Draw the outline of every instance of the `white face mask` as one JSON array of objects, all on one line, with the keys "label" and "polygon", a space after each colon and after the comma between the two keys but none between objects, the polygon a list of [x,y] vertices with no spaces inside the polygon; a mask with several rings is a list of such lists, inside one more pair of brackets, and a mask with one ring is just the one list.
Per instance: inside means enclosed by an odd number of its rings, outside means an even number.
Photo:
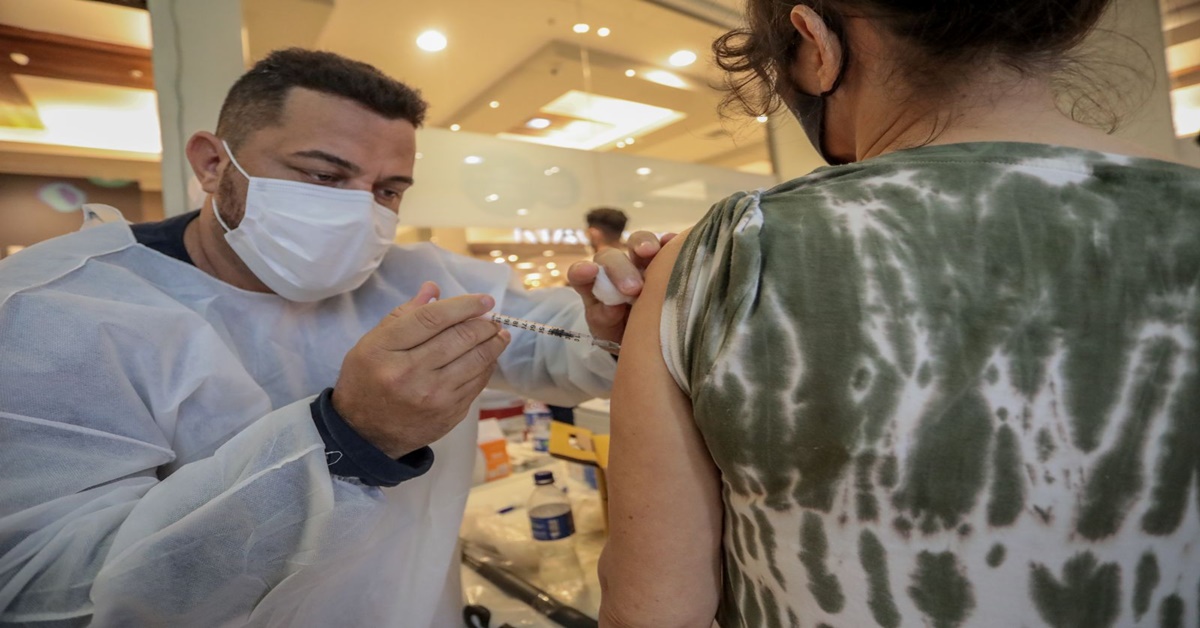
[{"label": "white face mask", "polygon": [[356,289],[379,267],[395,236],[398,219],[397,214],[375,202],[373,193],[367,191],[334,189],[314,184],[249,176],[223,142],[233,164],[249,182],[243,219],[237,228],[230,230],[221,218],[214,197],[213,208],[218,221],[226,231],[225,239],[256,277],[277,294],[291,301],[313,302]]}]

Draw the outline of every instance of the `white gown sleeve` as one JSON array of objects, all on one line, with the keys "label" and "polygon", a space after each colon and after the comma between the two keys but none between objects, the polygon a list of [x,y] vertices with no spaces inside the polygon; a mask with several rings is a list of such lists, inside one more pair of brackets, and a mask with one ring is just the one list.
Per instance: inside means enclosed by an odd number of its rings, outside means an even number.
[{"label": "white gown sleeve", "polygon": [[[110,311],[81,315],[77,295],[15,296],[0,309],[0,590],[0,625],[183,626],[243,625],[261,600],[303,567],[330,560],[351,539],[365,539],[384,502],[381,491],[330,478],[322,444],[305,399],[272,411],[261,392],[245,384],[246,379],[212,331],[188,326],[170,315],[122,305]],[[206,426],[232,438],[217,437],[206,452],[198,444]]]}]

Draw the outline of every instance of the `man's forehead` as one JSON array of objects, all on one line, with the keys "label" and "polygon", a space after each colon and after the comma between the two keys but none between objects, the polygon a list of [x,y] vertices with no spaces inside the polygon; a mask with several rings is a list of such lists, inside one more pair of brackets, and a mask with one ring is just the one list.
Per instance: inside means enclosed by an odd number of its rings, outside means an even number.
[{"label": "man's forehead", "polygon": [[345,97],[300,87],[293,87],[285,94],[279,118],[284,124],[310,118],[359,118],[383,124],[389,124],[406,121],[389,119],[360,103]]},{"label": "man's forehead", "polygon": [[350,100],[295,87],[287,98],[277,126],[261,128],[257,133],[263,147],[287,154],[311,153],[319,151],[334,155],[367,169],[371,168],[370,162],[401,160],[410,161],[415,153],[415,130],[411,123],[403,119],[389,120]]}]

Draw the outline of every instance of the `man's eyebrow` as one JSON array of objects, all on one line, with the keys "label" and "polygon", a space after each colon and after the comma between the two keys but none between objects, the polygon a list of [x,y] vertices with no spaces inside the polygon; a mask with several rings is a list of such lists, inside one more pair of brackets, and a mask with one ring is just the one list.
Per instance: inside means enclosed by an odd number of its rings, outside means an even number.
[{"label": "man's eyebrow", "polygon": [[322,160],[356,174],[362,170],[359,167],[351,162],[332,154],[318,150],[309,150],[292,153],[294,156],[319,159]]},{"label": "man's eyebrow", "polygon": [[385,183],[398,182],[405,183],[411,186],[414,184],[414,180],[412,176],[398,175],[394,175],[384,179],[382,182]]}]

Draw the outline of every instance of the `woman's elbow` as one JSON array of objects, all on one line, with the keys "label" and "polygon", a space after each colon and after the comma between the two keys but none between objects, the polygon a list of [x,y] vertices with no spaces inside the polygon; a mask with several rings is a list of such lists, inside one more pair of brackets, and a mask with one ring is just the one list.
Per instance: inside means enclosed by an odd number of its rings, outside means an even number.
[{"label": "woman's elbow", "polygon": [[712,628],[716,610],[706,603],[690,603],[680,598],[677,591],[654,586],[652,590],[642,586],[633,586],[619,575],[619,570],[613,570],[612,559],[606,551],[599,564],[599,573],[602,595],[599,620],[601,628]]}]

